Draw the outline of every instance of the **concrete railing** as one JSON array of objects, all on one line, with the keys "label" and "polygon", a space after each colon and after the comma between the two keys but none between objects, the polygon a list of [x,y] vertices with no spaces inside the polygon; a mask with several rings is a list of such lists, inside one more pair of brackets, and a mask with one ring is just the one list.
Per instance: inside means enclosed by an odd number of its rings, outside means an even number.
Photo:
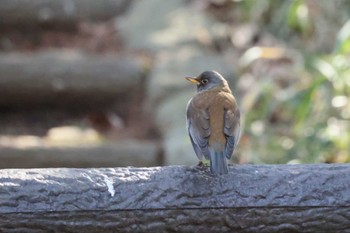
[{"label": "concrete railing", "polygon": [[176,166],[168,167],[138,168],[69,169],[16,169],[0,170],[0,232],[175,232],[347,232],[350,228],[350,165],[237,165],[230,168],[229,174],[224,176],[213,176],[204,168]]}]

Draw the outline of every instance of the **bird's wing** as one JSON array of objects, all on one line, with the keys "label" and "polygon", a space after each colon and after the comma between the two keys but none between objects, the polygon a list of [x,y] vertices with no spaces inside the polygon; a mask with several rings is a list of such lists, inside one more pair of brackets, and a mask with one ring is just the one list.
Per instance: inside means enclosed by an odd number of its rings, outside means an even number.
[{"label": "bird's wing", "polygon": [[208,148],[207,149],[208,143],[208,139],[210,134],[210,130],[209,115],[208,110],[204,110],[196,108],[196,106],[194,105],[192,100],[191,99],[187,107],[187,128],[191,141],[193,147],[197,156],[200,160],[202,159],[202,155],[204,155],[206,159],[209,159]]},{"label": "bird's wing", "polygon": [[224,155],[229,159],[231,158],[234,151],[238,143],[240,136],[240,112],[238,108],[234,108],[236,109],[225,109],[224,122],[224,133],[227,139],[226,147],[225,148]]}]

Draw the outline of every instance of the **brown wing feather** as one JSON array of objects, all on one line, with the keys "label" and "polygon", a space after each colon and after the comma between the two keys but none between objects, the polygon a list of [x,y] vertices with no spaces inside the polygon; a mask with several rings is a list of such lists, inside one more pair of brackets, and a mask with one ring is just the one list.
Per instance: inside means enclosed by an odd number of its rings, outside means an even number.
[{"label": "brown wing feather", "polygon": [[191,141],[193,147],[198,158],[201,160],[203,154],[208,160],[208,140],[210,133],[209,115],[207,110],[197,108],[194,103],[192,98],[187,107],[187,128]]},{"label": "brown wing feather", "polygon": [[240,136],[240,112],[238,108],[234,109],[226,109],[225,111],[224,124],[224,133],[227,138],[226,146],[225,149],[224,153],[227,158],[230,159],[238,143]]}]

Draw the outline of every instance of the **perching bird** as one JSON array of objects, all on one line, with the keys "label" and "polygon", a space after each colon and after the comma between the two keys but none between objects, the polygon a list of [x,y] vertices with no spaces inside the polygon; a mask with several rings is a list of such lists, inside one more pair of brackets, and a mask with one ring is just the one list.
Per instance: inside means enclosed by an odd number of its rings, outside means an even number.
[{"label": "perching bird", "polygon": [[210,161],[210,170],[215,174],[227,174],[228,170],[227,159],[230,159],[238,143],[240,135],[240,113],[235,99],[230,89],[226,80],[216,71],[205,71],[197,77],[187,77],[186,79],[197,85],[197,92],[188,103],[187,108],[187,129],[195,152],[200,161],[203,156]]}]

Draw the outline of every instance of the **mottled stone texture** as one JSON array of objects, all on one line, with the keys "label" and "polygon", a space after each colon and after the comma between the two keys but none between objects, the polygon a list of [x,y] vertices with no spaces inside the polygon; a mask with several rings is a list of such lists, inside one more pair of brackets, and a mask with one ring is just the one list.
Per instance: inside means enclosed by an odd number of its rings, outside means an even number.
[{"label": "mottled stone texture", "polygon": [[0,232],[350,232],[350,165],[238,165],[230,168],[230,174],[223,176],[213,176],[204,168],[192,168],[179,166],[146,168],[65,169],[16,169],[0,170]]}]

